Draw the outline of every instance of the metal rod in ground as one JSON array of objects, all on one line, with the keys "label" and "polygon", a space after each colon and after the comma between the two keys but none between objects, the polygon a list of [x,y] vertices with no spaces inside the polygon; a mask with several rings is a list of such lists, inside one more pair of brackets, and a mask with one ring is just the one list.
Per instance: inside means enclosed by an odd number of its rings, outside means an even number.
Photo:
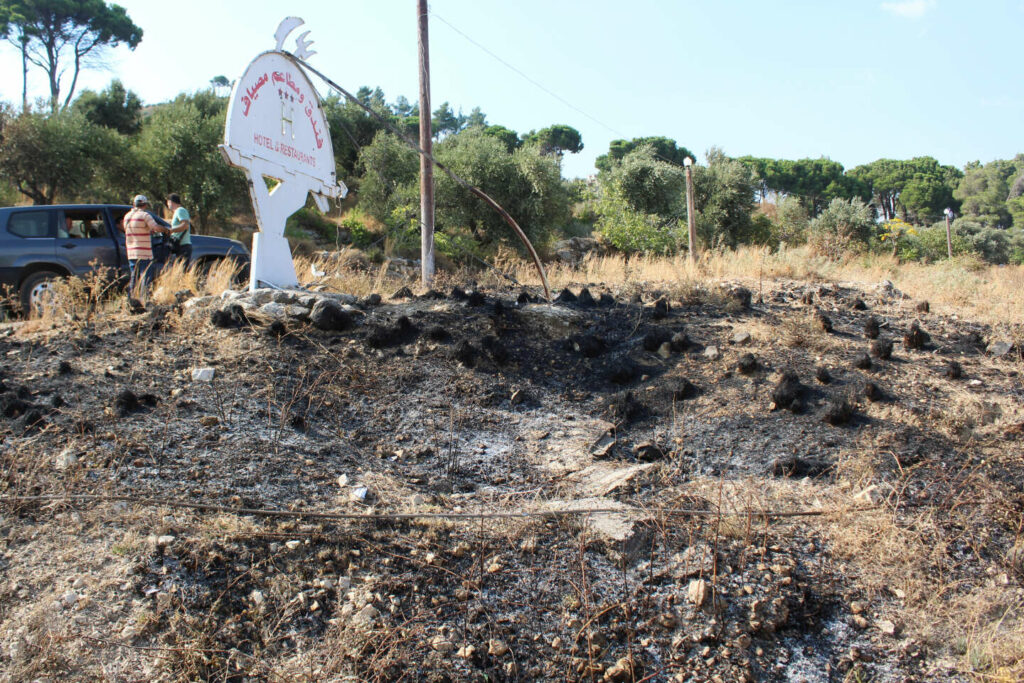
[{"label": "metal rod in ground", "polygon": [[420,107],[419,128],[419,144],[425,154],[420,155],[421,252],[421,281],[424,288],[432,285],[435,271],[434,250],[434,196],[433,167],[430,160],[432,149],[428,26],[427,0],[418,0],[417,6],[419,30],[419,103]]},{"label": "metal rod in ground", "polygon": [[244,516],[333,520],[406,520],[429,519],[467,520],[490,519],[556,518],[598,515],[623,515],[647,517],[665,516],[670,517],[752,517],[769,519],[802,518],[876,511],[886,509],[873,506],[802,510],[760,510],[754,509],[736,510],[641,507],[490,511],[486,512],[378,513],[352,513],[232,507],[208,503],[159,498],[141,498],[123,495],[70,494],[64,495],[0,496],[0,504],[55,503],[69,504],[80,503],[122,502],[140,506],[190,509],[207,512],[221,512]]},{"label": "metal rod in ground", "polygon": [[544,268],[536,251],[520,226],[506,211],[483,191],[464,180],[396,128],[391,122],[355,97],[350,93],[307,62],[290,53],[284,52],[290,59],[321,79],[330,87],[340,93],[380,122],[391,132],[424,157],[428,159],[459,185],[481,199],[495,210],[512,229],[528,250],[541,279],[546,298],[551,301],[551,292]]}]

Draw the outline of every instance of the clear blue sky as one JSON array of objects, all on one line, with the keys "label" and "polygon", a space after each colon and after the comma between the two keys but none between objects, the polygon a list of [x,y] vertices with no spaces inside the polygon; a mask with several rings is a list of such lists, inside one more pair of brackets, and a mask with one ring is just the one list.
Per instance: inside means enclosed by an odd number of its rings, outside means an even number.
[{"label": "clear blue sky", "polygon": [[[586,149],[563,162],[567,177],[592,174],[594,160],[614,138],[656,135],[670,136],[702,157],[707,148],[718,145],[728,154],[791,158],[828,156],[849,168],[881,157],[902,158],[930,154],[946,165],[1011,157],[1024,150],[1024,82],[1020,49],[1024,28],[1024,0],[741,1],[653,0],[576,2],[435,0],[431,7],[432,104],[448,100],[456,110],[480,106],[490,121],[523,132],[561,122],[580,129]],[[311,61],[345,87],[381,86],[390,102],[400,95],[417,98],[416,0],[370,0],[219,3],[182,0],[172,3],[120,0],[146,35],[136,51],[119,48],[108,55],[106,70],[88,73],[81,84],[97,90],[117,76],[149,104],[165,100],[182,91],[201,89],[218,73],[235,80],[255,53],[272,48],[275,27],[286,14],[304,17],[318,53]],[[10,45],[0,48],[0,100],[20,101],[20,61]],[[569,103],[572,108],[528,82],[444,24],[443,19]],[[30,92],[37,97],[46,95],[45,79],[38,71],[30,75]]]}]

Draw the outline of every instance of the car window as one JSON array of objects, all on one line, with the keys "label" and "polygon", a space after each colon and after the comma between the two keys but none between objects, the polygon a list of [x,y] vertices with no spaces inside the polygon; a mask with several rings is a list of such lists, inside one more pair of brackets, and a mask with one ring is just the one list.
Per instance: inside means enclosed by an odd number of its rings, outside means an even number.
[{"label": "car window", "polygon": [[24,211],[12,213],[9,218],[7,228],[8,232],[13,235],[25,238],[53,238],[56,234],[52,211]]},{"label": "car window", "polygon": [[64,210],[63,221],[58,223],[58,237],[76,239],[102,238],[107,236],[102,209],[75,210]]},{"label": "car window", "polygon": [[122,233],[124,232],[123,221],[124,216],[128,213],[129,209],[125,208],[110,208],[111,216],[114,222],[115,227]]}]

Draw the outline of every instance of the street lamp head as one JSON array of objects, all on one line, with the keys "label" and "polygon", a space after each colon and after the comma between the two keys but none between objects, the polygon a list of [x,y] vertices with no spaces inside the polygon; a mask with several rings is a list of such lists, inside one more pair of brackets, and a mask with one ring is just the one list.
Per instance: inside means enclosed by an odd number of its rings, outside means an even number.
[{"label": "street lamp head", "polygon": [[945,208],[943,213],[948,217],[952,217],[953,213],[952,209],[947,207],[948,208]]},{"label": "street lamp head", "polygon": [[684,165],[684,166],[689,167],[693,164],[693,159],[689,157],[685,157],[683,161]]}]

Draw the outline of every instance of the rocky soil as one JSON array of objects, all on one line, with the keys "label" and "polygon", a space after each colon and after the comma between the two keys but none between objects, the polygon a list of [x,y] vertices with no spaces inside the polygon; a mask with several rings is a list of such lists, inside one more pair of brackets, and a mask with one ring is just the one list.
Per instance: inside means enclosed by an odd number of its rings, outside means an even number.
[{"label": "rocky soil", "polygon": [[547,305],[533,291],[451,286],[417,296],[406,287],[381,300],[321,292],[235,292],[85,320],[7,324],[0,331],[0,676],[5,680],[312,680],[860,681],[1011,680],[1024,673],[1020,640],[1024,546],[1020,538],[1024,500],[1024,385],[1019,340],[880,286],[779,282],[760,292],[729,282],[698,289],[573,287]]}]

